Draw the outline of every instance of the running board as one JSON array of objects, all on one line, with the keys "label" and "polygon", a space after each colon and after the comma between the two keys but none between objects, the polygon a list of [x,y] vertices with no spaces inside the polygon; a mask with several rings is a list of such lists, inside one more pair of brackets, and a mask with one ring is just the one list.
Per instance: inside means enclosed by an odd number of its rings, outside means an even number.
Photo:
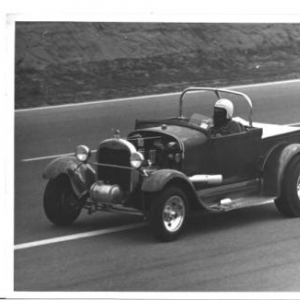
[{"label": "running board", "polygon": [[250,196],[251,197],[248,197],[233,199],[228,198],[222,199],[216,204],[209,206],[209,210],[213,212],[224,212],[243,208],[256,206],[268,204],[274,202],[275,197]]},{"label": "running board", "polygon": [[224,195],[228,195],[229,198],[231,194],[232,195],[238,195],[240,196],[235,196],[235,198],[239,197],[239,198],[243,196],[241,195],[254,194],[258,194],[260,190],[261,186],[261,181],[258,177],[254,179],[240,182],[224,185],[220,185],[216,187],[212,187],[197,191],[197,196],[204,201],[207,199],[207,200],[215,198],[221,199],[225,198]]}]

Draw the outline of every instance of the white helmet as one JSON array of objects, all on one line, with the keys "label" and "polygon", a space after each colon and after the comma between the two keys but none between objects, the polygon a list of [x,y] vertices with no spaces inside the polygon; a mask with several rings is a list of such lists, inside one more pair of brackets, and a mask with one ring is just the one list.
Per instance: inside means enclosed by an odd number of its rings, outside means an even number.
[{"label": "white helmet", "polygon": [[233,104],[230,100],[226,99],[222,98],[224,99],[220,99],[215,103],[215,107],[222,108],[226,110],[227,114],[226,113],[226,118],[228,119],[232,118],[234,110],[234,108]]}]

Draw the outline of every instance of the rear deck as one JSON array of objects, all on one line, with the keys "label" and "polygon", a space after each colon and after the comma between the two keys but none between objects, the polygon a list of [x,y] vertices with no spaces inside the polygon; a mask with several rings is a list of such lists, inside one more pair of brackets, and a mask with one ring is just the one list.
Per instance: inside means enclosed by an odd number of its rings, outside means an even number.
[{"label": "rear deck", "polygon": [[[262,138],[263,139],[288,133],[294,132],[296,131],[300,131],[300,127],[285,125],[270,124],[257,122],[253,122],[253,127],[260,128],[262,128],[263,129]],[[249,122],[239,117],[234,117],[233,119],[238,122],[246,126],[248,126]]]}]

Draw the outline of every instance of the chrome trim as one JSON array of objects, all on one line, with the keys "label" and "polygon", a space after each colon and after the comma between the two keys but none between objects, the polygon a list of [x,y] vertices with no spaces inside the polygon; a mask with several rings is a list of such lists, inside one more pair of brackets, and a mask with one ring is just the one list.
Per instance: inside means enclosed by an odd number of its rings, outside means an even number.
[{"label": "chrome trim", "polygon": [[122,138],[109,138],[111,139],[107,139],[103,141],[99,144],[98,148],[102,146],[101,145],[106,143],[109,142],[119,142],[124,145],[128,147],[132,155],[133,152],[137,152],[137,151],[134,145],[128,141]]},{"label": "chrome trim", "polygon": [[93,165],[102,166],[111,167],[123,169],[135,170],[135,168],[131,167],[122,166],[110,164],[98,163],[94,163],[96,162],[90,164]]},{"label": "chrome trim", "polygon": [[[100,143],[97,149],[97,153],[99,150],[103,145],[104,144],[111,142],[120,143],[127,147],[129,149],[130,155],[130,157],[133,153],[138,152],[133,144],[126,140],[122,138],[112,138],[104,140]],[[123,166],[111,164],[108,164],[96,162],[92,164],[94,165],[123,169],[131,170],[131,176],[134,176],[135,173],[133,172],[134,168],[130,166]],[[134,190],[133,189],[134,183],[135,180],[134,177],[131,177],[130,184],[130,191]],[[130,163],[130,159],[128,162]]]},{"label": "chrome trim", "polygon": [[248,207],[252,207],[257,206],[269,204],[274,202],[274,197],[263,197],[252,196],[248,196],[241,198],[239,198],[241,197],[229,199],[231,200],[231,204],[230,205],[228,201],[226,206],[225,204],[219,203],[227,199],[222,199],[221,201],[209,206],[210,211],[213,212],[222,212],[234,210]]},{"label": "chrome trim", "polygon": [[[119,142],[124,145],[129,149],[131,155],[136,152],[138,152],[133,144],[126,140],[121,138],[110,138],[112,139],[107,139],[103,141],[99,144],[97,152],[99,149],[104,144],[110,142]],[[119,168],[126,169],[134,170],[134,168],[132,167],[121,166],[112,164],[108,164],[95,162],[93,163],[91,163],[91,164],[99,166],[103,166]]]},{"label": "chrome trim", "polygon": [[[145,161],[144,154],[138,151],[135,151],[137,152],[131,154],[130,159],[130,164],[133,168],[137,170],[138,169],[142,166],[143,162]],[[135,167],[133,165],[133,161],[138,162],[139,165]],[[135,156],[137,157],[134,157]]]},{"label": "chrome trim", "polygon": [[[91,156],[91,151],[89,147],[85,145],[79,145],[77,146],[76,147],[75,152],[75,156],[78,161],[84,163],[88,161]],[[86,159],[83,160],[79,159],[79,155],[86,155]],[[85,149],[83,150],[87,153],[82,153],[78,154],[78,153],[80,149]]]}]

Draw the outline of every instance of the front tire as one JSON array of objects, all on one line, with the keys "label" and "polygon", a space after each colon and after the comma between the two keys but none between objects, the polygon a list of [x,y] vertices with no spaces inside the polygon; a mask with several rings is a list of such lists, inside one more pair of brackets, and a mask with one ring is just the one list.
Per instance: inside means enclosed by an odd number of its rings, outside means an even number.
[{"label": "front tire", "polygon": [[279,212],[288,217],[300,217],[300,156],[297,156],[291,160],[291,161],[288,165],[283,179],[281,196],[275,200],[275,204]]},{"label": "front tire", "polygon": [[150,227],[155,236],[160,240],[165,242],[169,242],[175,240],[181,234],[185,224],[188,213],[188,202],[185,193],[180,189],[174,186],[170,186],[165,188],[162,192],[156,195],[156,197],[152,197],[150,205],[150,212],[149,217]]},{"label": "front tire", "polygon": [[44,195],[44,211],[48,219],[54,224],[60,226],[65,226],[69,225],[75,221],[78,217],[81,211],[82,207],[80,203],[79,199],[76,195],[73,190],[68,176],[63,174],[56,178],[50,179],[46,187]]}]

